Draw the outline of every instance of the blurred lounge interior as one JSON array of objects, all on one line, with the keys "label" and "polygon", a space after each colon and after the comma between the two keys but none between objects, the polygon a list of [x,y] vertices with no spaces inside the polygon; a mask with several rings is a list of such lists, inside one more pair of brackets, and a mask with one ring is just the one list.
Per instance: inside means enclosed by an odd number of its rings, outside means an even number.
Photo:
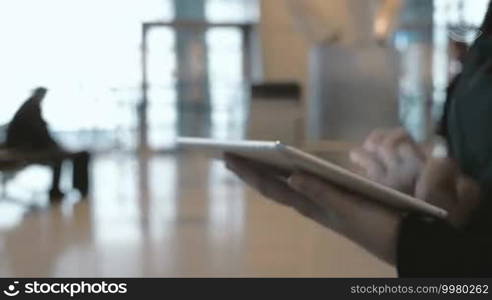
[{"label": "blurred lounge interior", "polygon": [[43,116],[57,140],[68,148],[91,151],[90,194],[85,198],[70,190],[70,177],[60,179],[66,196],[58,203],[49,202],[50,169],[34,163],[11,171],[0,164],[2,182],[0,204],[0,276],[136,276],[291,276],[372,277],[395,276],[395,270],[340,236],[262,198],[226,170],[222,162],[199,153],[179,150],[174,140],[179,136],[196,136],[230,140],[241,139],[280,140],[344,165],[347,149],[361,141],[373,128],[403,125],[421,142],[430,139],[441,113],[448,83],[460,66],[454,42],[471,43],[486,10],[486,0],[114,0],[9,0],[0,2],[0,83],[2,133],[31,90],[41,85],[50,89],[43,104]]}]

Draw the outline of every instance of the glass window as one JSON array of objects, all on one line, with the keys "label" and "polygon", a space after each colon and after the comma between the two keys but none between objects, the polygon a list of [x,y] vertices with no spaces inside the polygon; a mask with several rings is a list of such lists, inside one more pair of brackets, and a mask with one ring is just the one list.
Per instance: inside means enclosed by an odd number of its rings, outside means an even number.
[{"label": "glass window", "polygon": [[170,20],[174,17],[173,0],[71,0],[6,0],[0,2],[0,36],[2,47],[0,54],[0,81],[2,85],[0,92],[2,107],[0,111],[0,124],[8,122],[20,105],[30,95],[30,90],[37,86],[46,86],[50,90],[44,104],[44,114],[51,127],[58,132],[91,131],[110,130],[135,127],[134,104],[140,97],[140,58],[141,22],[153,20]]},{"label": "glass window", "polygon": [[259,9],[258,0],[207,0],[205,8],[205,13],[207,21],[212,22],[257,22],[259,19]]}]

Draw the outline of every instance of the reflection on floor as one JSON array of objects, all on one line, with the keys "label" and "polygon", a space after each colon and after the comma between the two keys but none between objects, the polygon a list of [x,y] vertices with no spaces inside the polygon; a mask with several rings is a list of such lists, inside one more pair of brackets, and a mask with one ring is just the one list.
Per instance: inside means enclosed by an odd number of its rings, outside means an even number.
[{"label": "reflection on floor", "polygon": [[[262,198],[230,174],[221,163],[201,156],[189,154],[155,156],[145,162],[126,155],[98,156],[93,165],[93,196],[89,199],[78,201],[73,198],[53,207],[26,212],[22,205],[0,202],[0,276],[265,276],[395,276],[394,269],[373,258],[351,243],[303,218]],[[49,173],[41,168],[33,168],[18,175],[8,186],[8,196],[39,199],[37,205],[44,206],[46,202],[41,192],[49,182]],[[32,192],[23,195],[18,192],[27,188]]]}]

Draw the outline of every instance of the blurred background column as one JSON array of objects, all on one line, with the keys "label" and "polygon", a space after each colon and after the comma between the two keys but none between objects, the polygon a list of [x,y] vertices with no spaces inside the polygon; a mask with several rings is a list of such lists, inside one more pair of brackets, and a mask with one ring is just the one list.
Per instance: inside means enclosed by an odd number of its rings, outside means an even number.
[{"label": "blurred background column", "polygon": [[433,32],[433,1],[423,0],[407,0],[403,2],[398,29],[395,33],[395,45],[399,52],[400,62],[399,103],[399,117],[402,124],[412,135],[417,141],[424,141],[429,138],[433,128],[432,116],[433,82],[432,78]]},{"label": "blurred background column", "polygon": [[[178,62],[177,66],[178,80],[177,84],[179,127],[178,130],[180,136],[207,136],[210,124],[210,101],[208,84],[207,59],[207,51],[204,28],[199,27],[191,28],[177,28],[176,33],[176,53]],[[205,10],[206,0],[174,0],[176,20],[187,22],[205,22]]]},{"label": "blurred background column", "polygon": [[[309,61],[309,81],[306,102],[306,141],[310,146],[324,140],[322,148],[330,145],[331,141],[348,145],[359,142],[375,127],[391,127],[397,125],[397,79],[398,81],[396,51],[390,46],[378,44],[373,34],[373,26],[376,14],[380,6],[380,1],[369,1],[346,0],[330,2],[337,5],[337,18],[328,21],[333,32],[327,33],[323,39],[312,40]],[[298,14],[297,18],[309,25],[311,14],[307,13],[303,16]],[[319,7],[324,5],[324,9],[330,9],[330,5],[324,1],[317,1]],[[306,5],[315,1],[301,1]]]}]

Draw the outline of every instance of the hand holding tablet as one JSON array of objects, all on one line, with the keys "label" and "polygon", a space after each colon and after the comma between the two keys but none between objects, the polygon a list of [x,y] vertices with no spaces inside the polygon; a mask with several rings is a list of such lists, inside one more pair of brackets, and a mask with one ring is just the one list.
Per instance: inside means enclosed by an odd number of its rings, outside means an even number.
[{"label": "hand holding tablet", "polygon": [[290,146],[278,142],[268,141],[238,141],[232,142],[198,138],[179,138],[178,142],[182,147],[199,149],[203,151],[224,152],[228,152],[251,161],[257,162],[288,174],[299,171],[315,175],[327,182],[332,183],[345,189],[361,195],[369,201],[373,200],[394,208],[402,212],[417,212],[441,218],[448,216],[446,211],[438,207],[400,192],[378,183],[312,155]]}]

